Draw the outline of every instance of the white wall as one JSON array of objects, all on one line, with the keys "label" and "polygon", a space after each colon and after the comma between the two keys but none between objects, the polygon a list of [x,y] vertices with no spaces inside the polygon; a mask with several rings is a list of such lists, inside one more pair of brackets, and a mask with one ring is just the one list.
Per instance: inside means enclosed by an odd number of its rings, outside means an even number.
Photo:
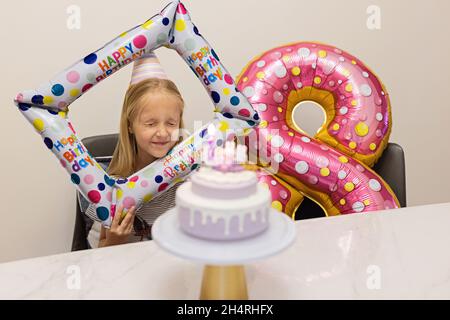
[{"label": "white wall", "polygon": [[[236,76],[250,59],[263,51],[289,42],[313,40],[334,45],[349,52],[364,61],[384,82],[390,94],[393,111],[393,127],[391,141],[398,143],[405,149],[407,165],[407,197],[409,206],[450,201],[449,143],[450,99],[450,20],[446,15],[450,10],[450,2],[445,0],[412,1],[364,0],[335,1],[331,0],[311,1],[286,0],[282,1],[231,0],[225,1],[212,0],[206,1],[186,0],[185,3],[195,24],[218,53],[230,73]],[[5,4],[0,13],[1,51],[0,127],[1,147],[0,166],[3,171],[0,187],[0,262],[69,251],[74,223],[75,190],[66,173],[44,145],[40,137],[17,110],[11,100],[19,90],[35,88],[87,54],[95,50],[124,31],[143,22],[161,9],[166,4],[165,0],[121,2],[76,0],[44,1],[15,0]],[[71,118],[80,137],[116,132],[123,95],[127,87],[131,70],[127,67],[102,83],[71,105]],[[166,70],[179,86],[187,102],[186,121],[188,127],[196,120],[208,121],[212,116],[212,103],[199,82],[176,53],[164,48],[157,51]],[[66,26],[66,8],[73,3],[81,8],[81,30],[69,30]],[[369,30],[366,25],[367,15],[366,10],[369,5],[378,5],[381,10],[381,30]]]}]

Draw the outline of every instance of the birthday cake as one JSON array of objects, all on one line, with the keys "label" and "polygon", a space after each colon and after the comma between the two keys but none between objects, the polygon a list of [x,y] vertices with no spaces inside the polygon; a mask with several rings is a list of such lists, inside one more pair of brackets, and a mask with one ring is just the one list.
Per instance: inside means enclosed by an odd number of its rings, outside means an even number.
[{"label": "birthday cake", "polygon": [[233,142],[227,142],[225,148],[215,148],[212,158],[210,150],[204,147],[202,155],[203,163],[199,170],[191,175],[191,179],[178,188],[176,195],[176,203],[181,230],[194,237],[211,240],[233,240],[242,239],[254,236],[267,229],[271,197],[269,190],[258,184],[256,173],[243,168],[242,163],[246,161],[247,157],[246,147],[242,145],[235,146]]}]

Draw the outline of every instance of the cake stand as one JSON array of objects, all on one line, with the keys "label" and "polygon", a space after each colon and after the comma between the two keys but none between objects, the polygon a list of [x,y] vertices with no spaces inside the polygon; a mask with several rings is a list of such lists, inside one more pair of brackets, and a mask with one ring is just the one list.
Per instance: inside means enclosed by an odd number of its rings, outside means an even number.
[{"label": "cake stand", "polygon": [[182,231],[179,222],[176,207],[160,216],[152,226],[152,238],[163,249],[179,257],[205,264],[203,275],[200,299],[248,299],[244,268],[243,264],[256,261],[277,254],[292,244],[295,239],[295,226],[291,218],[272,208],[269,213],[269,225],[267,229],[258,235],[247,239],[225,241],[205,240],[191,236]]}]

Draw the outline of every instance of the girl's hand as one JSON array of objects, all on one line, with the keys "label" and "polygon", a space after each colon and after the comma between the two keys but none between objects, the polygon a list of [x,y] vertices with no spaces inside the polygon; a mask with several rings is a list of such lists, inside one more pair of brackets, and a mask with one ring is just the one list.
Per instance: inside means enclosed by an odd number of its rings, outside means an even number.
[{"label": "girl's hand", "polygon": [[122,204],[118,208],[113,219],[112,225],[111,225],[110,229],[106,229],[106,237],[104,245],[106,246],[117,245],[127,243],[129,237],[133,229],[133,224],[135,216],[135,206],[131,207],[125,215],[122,221],[122,218],[124,214],[123,209],[124,209]]}]

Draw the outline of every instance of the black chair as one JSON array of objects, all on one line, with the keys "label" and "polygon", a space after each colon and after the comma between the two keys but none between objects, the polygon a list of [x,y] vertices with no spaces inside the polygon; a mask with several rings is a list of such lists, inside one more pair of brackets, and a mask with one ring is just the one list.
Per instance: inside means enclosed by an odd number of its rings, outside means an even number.
[{"label": "black chair", "polygon": [[[402,207],[406,207],[405,161],[403,149],[397,144],[393,143],[389,143],[382,156],[373,168],[391,187],[397,196]],[[118,134],[108,134],[89,137],[82,139],[84,145],[98,162],[109,162],[117,144]],[[88,249],[87,236],[88,231],[93,222],[81,212],[79,201],[77,196],[76,207],[76,217],[72,247],[72,251]],[[296,212],[295,219],[298,220],[321,217],[325,216],[323,210],[314,202],[306,198],[299,207]]]}]

